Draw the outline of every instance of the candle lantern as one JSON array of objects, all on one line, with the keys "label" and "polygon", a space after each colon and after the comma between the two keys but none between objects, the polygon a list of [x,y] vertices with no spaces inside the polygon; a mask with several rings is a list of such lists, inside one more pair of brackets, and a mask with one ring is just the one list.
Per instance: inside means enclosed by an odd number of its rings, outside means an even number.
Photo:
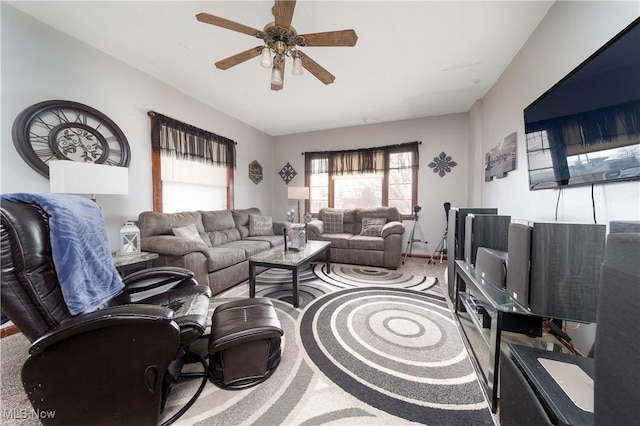
[{"label": "candle lantern", "polygon": [[141,253],[140,240],[140,231],[133,221],[128,221],[123,226],[120,231],[120,255],[132,255]]}]

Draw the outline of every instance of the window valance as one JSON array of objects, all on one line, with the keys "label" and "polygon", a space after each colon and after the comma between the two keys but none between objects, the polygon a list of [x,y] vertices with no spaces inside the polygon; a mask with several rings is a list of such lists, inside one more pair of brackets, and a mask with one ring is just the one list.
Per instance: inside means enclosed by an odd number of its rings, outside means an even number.
[{"label": "window valance", "polygon": [[148,114],[152,120],[152,149],[182,159],[236,167],[235,141],[163,115],[150,110]]},{"label": "window valance", "polygon": [[[305,152],[305,163],[310,165],[314,170],[308,170],[311,174],[318,173],[345,174],[358,174],[382,172],[386,170],[418,167],[419,163],[418,145],[421,143],[417,141],[408,143],[379,147],[337,151],[311,152]],[[395,152],[408,152],[411,154],[408,158],[409,164],[391,163],[387,163],[388,154]],[[312,160],[325,160],[323,161],[310,161]]]}]

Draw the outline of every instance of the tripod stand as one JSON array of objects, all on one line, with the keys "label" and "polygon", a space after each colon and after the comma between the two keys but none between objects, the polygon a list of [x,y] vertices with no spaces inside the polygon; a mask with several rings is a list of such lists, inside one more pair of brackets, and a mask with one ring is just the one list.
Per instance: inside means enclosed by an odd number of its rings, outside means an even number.
[{"label": "tripod stand", "polygon": [[[423,241],[415,238],[415,233],[416,227],[420,228],[418,221],[418,213],[422,208],[419,206],[415,206],[413,212],[413,226],[407,242],[407,247],[405,251],[404,256],[402,263],[404,266],[407,256],[411,254],[412,248],[414,242],[418,242],[422,243]],[[426,245],[427,243],[425,240],[424,242]]]},{"label": "tripod stand", "polygon": [[444,255],[447,255],[447,244],[448,229],[446,229],[437,248],[434,251],[427,264],[436,264],[435,258],[439,253],[439,262],[442,263]]},{"label": "tripod stand", "polygon": [[446,226],[445,231],[443,235],[439,244],[434,251],[427,264],[436,264],[435,258],[439,253],[439,262],[442,263],[444,255],[447,255],[447,248],[448,226],[448,215],[450,208],[451,204],[449,202],[445,202],[443,206],[444,206],[446,221]]}]

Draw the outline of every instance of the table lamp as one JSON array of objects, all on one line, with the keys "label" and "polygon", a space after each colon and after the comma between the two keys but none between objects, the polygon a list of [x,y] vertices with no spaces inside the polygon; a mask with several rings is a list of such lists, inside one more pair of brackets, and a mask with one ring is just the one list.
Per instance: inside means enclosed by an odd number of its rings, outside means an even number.
[{"label": "table lamp", "polygon": [[288,187],[288,199],[298,200],[298,223],[300,223],[300,200],[305,200],[309,199],[309,187]]}]

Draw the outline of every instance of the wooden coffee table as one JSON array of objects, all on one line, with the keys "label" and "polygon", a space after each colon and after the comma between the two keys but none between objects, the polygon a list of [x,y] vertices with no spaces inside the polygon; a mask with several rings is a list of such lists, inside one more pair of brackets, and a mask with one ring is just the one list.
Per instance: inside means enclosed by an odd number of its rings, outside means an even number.
[{"label": "wooden coffee table", "polygon": [[306,245],[298,251],[289,251],[285,252],[282,246],[273,248],[249,257],[249,275],[250,297],[255,297],[256,275],[255,271],[257,266],[272,268],[292,270],[292,278],[293,286],[293,306],[298,309],[299,305],[298,287],[299,279],[299,271],[301,267],[305,265],[320,253],[324,252],[326,261],[327,273],[330,273],[331,262],[330,257],[330,242],[326,241],[308,241]]}]

